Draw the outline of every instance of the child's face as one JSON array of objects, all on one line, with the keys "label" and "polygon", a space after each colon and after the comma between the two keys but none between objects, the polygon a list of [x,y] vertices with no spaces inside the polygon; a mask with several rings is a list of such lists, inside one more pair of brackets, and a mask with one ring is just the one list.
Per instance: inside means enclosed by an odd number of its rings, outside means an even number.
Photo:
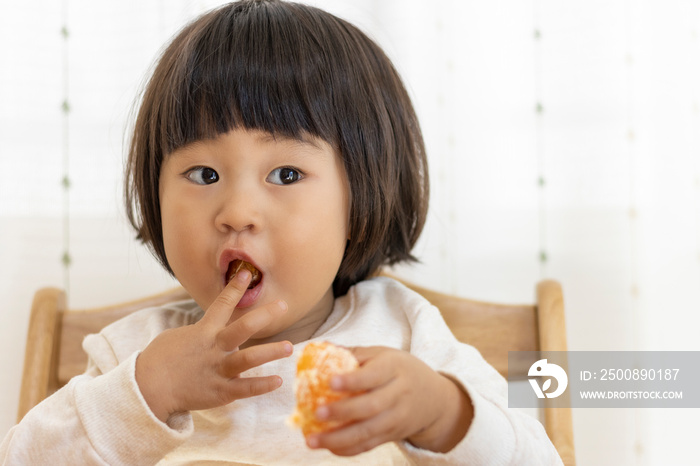
[{"label": "child's face", "polygon": [[258,131],[234,130],[211,140],[200,141],[179,149],[165,159],[160,173],[160,203],[164,243],[167,259],[176,277],[203,310],[207,308],[225,287],[225,276],[229,263],[236,259],[248,260],[263,273],[261,284],[246,293],[233,314],[234,319],[244,312],[278,299],[286,301],[289,309],[285,316],[254,336],[255,339],[293,339],[301,327],[310,328],[324,320],[333,306],[332,284],[340,265],[348,236],[349,186],[340,156],[325,141],[309,137],[306,141],[290,140]]}]

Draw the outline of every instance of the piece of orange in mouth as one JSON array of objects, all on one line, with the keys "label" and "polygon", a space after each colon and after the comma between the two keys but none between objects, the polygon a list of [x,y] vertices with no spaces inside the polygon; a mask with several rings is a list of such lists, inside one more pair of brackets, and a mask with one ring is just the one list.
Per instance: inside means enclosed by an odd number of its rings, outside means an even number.
[{"label": "piece of orange in mouth", "polygon": [[233,260],[229,265],[226,276],[226,283],[230,282],[233,278],[239,271],[243,269],[247,269],[251,274],[252,277],[247,289],[251,289],[259,284],[262,278],[262,273],[254,266],[248,262],[241,260]]}]

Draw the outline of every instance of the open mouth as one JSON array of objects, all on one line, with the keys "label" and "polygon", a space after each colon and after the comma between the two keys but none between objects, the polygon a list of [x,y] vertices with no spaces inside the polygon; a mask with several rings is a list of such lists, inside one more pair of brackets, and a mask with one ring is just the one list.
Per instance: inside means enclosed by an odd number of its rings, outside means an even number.
[{"label": "open mouth", "polygon": [[254,266],[248,262],[238,259],[230,262],[226,275],[226,283],[230,282],[240,270],[246,269],[250,272],[252,277],[247,289],[252,289],[260,283],[262,279],[262,273]]}]

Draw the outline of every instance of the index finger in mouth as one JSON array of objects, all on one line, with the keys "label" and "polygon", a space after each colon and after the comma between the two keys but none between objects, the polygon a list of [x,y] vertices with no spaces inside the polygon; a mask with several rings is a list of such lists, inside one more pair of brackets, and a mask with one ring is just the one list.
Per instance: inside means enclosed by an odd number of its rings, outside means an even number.
[{"label": "index finger in mouth", "polygon": [[252,278],[250,271],[245,269],[240,271],[230,280],[223,290],[212,303],[207,310],[202,320],[205,321],[210,321],[221,326],[225,326],[229,320],[236,306],[246,291],[249,284]]}]

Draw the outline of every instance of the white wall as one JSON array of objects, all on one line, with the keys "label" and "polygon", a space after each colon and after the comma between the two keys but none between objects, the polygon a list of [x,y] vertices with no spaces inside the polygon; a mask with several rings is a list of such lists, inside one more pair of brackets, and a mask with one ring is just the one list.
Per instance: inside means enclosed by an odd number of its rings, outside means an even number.
[{"label": "white wall", "polygon": [[[535,283],[546,276],[558,279],[564,286],[569,342],[571,350],[699,350],[695,336],[700,308],[700,4],[690,1],[593,1],[573,3],[549,0],[485,2],[463,1],[412,2],[408,0],[316,1],[320,5],[359,24],[383,45],[404,76],[419,112],[429,150],[433,190],[430,219],[418,249],[423,265],[400,271],[408,278],[445,291],[484,300],[527,302],[533,300]],[[173,283],[132,238],[121,213],[120,180],[125,122],[134,94],[158,48],[183,22],[214,2],[172,1],[95,2],[68,0],[61,2],[4,2],[0,7],[0,294],[5,304],[0,339],[0,436],[14,423],[28,313],[32,292],[40,286],[69,284],[71,306],[90,306],[162,289]],[[575,439],[579,464],[616,465],[696,464],[693,446],[696,410],[596,410],[574,411]],[[72,181],[67,196],[60,183],[66,170]],[[73,260],[67,269],[60,260],[67,247]],[[72,110],[66,117],[60,109],[66,95]],[[59,34],[64,22],[71,33],[66,43]]]}]

